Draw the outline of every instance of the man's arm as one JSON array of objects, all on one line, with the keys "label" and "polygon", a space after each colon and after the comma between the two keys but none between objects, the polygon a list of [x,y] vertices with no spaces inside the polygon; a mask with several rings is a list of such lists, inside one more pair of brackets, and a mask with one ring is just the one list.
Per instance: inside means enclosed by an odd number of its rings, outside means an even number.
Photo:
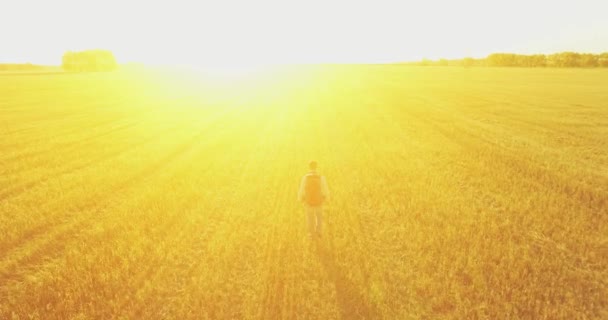
[{"label": "man's arm", "polygon": [[305,177],[306,179],[305,175],[301,180],[301,181],[298,193],[298,201],[304,201],[305,185]]},{"label": "man's arm", "polygon": [[321,179],[321,190],[325,201],[327,201],[330,199],[330,195],[326,180],[324,176],[322,176]]}]

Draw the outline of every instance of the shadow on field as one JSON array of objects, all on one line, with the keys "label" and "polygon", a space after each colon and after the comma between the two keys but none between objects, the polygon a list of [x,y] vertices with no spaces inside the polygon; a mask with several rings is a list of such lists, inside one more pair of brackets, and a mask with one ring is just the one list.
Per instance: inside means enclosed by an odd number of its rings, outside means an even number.
[{"label": "shadow on field", "polygon": [[335,287],[337,300],[339,306],[342,319],[373,319],[377,318],[378,314],[365,298],[363,294],[359,291],[352,281],[345,277],[345,272],[336,264],[333,252],[328,249],[326,244],[321,241],[316,241],[316,251],[320,261],[328,276],[329,280],[333,282]]}]

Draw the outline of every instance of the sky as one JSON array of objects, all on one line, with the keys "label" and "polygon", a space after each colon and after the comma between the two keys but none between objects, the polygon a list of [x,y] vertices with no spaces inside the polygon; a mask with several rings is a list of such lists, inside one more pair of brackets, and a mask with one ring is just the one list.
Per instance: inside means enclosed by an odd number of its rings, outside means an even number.
[{"label": "sky", "polygon": [[573,51],[598,53],[608,51],[608,0],[466,0],[452,1],[444,0],[398,1],[386,0],[356,1],[309,0],[305,1],[273,0],[172,1],[86,0],[8,0],[0,2],[0,62],[28,62],[42,64],[60,64],[64,51],[99,48],[112,50],[120,62],[138,62],[156,64],[190,64],[194,65],[244,63],[268,64],[277,63],[358,62],[385,62],[443,58],[482,57],[494,52],[509,52],[526,54]]}]

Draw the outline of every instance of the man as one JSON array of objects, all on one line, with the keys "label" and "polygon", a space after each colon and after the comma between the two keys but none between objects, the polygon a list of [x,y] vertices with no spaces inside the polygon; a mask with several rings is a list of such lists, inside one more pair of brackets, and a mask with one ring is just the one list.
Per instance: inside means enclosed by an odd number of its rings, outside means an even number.
[{"label": "man", "polygon": [[305,207],[308,221],[309,235],[311,238],[315,236],[321,237],[322,225],[322,206],[325,201],[329,200],[329,192],[325,178],[317,173],[317,162],[312,160],[309,164],[310,171],[302,178],[298,194],[299,201],[303,202]]}]

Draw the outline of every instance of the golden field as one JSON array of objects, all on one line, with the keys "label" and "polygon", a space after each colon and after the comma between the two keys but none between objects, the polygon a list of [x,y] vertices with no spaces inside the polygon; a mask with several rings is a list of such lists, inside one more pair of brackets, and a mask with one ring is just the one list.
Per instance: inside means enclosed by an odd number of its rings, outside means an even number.
[{"label": "golden field", "polygon": [[[83,74],[0,74],[0,319],[582,319],[608,319],[608,70],[368,66],[300,66],[267,71],[245,76],[200,75],[194,72],[157,70]],[[310,159],[317,159],[333,197],[325,207],[326,234],[319,242],[307,239],[305,213],[296,198],[298,185]]]}]

